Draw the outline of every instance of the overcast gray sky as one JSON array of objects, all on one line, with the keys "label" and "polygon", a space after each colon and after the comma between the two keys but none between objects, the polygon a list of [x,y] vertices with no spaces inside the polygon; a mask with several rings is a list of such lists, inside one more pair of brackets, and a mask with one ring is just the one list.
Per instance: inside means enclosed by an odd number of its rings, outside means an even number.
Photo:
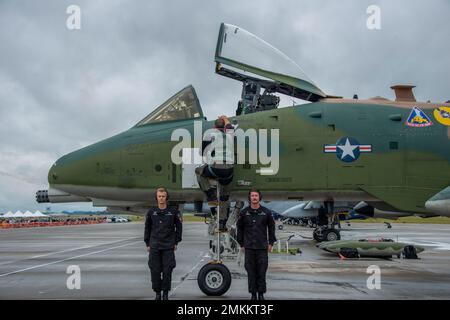
[{"label": "overcast gray sky", "polygon": [[[450,0],[367,1],[363,0],[225,1],[188,0],[172,1],[90,1],[33,1],[1,0],[0,8],[0,211],[45,209],[46,205],[38,205],[34,199],[36,189],[47,189],[47,171],[56,159],[69,152],[128,129],[171,95],[188,84],[194,84],[206,117],[213,118],[225,112],[233,116],[240,93],[240,83],[215,75],[213,58],[220,22],[236,24],[262,38],[285,53],[302,67],[308,76],[326,93],[350,97],[356,92],[361,99],[379,95],[392,98],[391,85],[401,83],[416,84],[415,95],[418,100],[445,101],[450,99],[450,23]],[[373,3],[381,8],[381,30],[370,30],[366,27],[367,7]],[[81,30],[66,29],[67,7],[73,3],[81,8]],[[54,210],[87,209],[88,205],[51,205]]]}]

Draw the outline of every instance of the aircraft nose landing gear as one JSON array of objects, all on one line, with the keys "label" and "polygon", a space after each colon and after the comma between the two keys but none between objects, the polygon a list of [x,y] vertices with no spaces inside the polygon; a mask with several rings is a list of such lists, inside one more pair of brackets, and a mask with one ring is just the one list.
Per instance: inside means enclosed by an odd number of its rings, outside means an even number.
[{"label": "aircraft nose landing gear", "polygon": [[[221,206],[217,206],[217,211],[210,223],[209,235],[213,237],[210,241],[210,253],[213,259],[201,268],[197,276],[197,282],[200,289],[203,293],[209,296],[221,296],[229,290],[232,280],[231,273],[227,267],[222,262],[223,259],[235,259],[239,251],[237,242],[235,239],[235,230],[234,226],[236,222],[239,213],[244,203],[238,200],[235,204],[232,214],[228,218],[225,229],[220,224],[220,214]],[[220,185],[217,185],[217,199],[220,199]]]}]

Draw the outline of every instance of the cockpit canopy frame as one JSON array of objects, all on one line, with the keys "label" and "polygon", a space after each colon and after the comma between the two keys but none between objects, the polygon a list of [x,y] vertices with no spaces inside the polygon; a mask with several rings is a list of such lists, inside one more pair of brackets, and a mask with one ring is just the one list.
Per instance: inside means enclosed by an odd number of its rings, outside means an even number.
[{"label": "cockpit canopy frame", "polygon": [[135,127],[164,122],[189,119],[204,118],[203,112],[193,85],[189,85],[175,94],[154,110],[135,125]]},{"label": "cockpit canopy frame", "polygon": [[314,102],[328,96],[310,80],[297,64],[283,53],[266,42],[242,28],[230,24],[222,23],[219,32],[216,48],[215,58],[216,66],[216,73],[243,82],[249,81],[254,83],[258,83],[270,92],[277,92],[304,100]]}]

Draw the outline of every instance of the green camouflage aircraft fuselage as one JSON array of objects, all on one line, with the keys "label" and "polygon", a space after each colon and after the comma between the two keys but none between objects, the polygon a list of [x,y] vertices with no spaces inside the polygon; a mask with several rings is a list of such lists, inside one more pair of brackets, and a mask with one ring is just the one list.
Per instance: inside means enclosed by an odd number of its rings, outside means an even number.
[{"label": "green camouflage aircraft fuselage", "polygon": [[[242,130],[279,128],[279,170],[272,175],[263,175],[256,170],[267,169],[266,161],[236,163],[231,189],[231,200],[245,199],[249,188],[256,187],[263,192],[265,200],[275,200],[362,201],[381,210],[400,211],[425,215],[450,215],[450,104],[417,103],[412,93],[413,86],[394,86],[396,101],[379,98],[367,100],[347,100],[327,95],[311,81],[291,59],[251,33],[235,25],[221,23],[214,60],[217,74],[242,82],[243,87],[237,114],[243,114],[232,119]],[[193,88],[189,86],[171,98],[132,128],[122,133],[67,155],[58,160],[49,172],[50,190],[38,191],[37,198],[39,202],[58,202],[91,201],[96,205],[142,212],[154,201],[153,190],[160,185],[170,189],[171,201],[182,202],[204,201],[204,195],[191,180],[193,168],[172,162],[171,151],[179,143],[170,139],[176,128],[185,128],[195,137],[194,122],[201,121],[203,131],[212,127],[212,121],[206,121]],[[278,109],[279,100],[274,93],[284,94],[313,103]],[[259,143],[251,142],[242,148],[253,151]]]},{"label": "green camouflage aircraft fuselage", "polygon": [[[448,210],[450,175],[450,127],[439,123],[433,116],[434,109],[450,104],[438,104],[376,100],[323,99],[317,102],[243,115],[230,118],[244,130],[249,128],[262,129],[279,128],[280,147],[279,169],[276,175],[261,175],[255,172],[261,164],[236,164],[231,190],[231,199],[245,199],[250,187],[256,187],[263,192],[265,200],[281,200],[285,199],[365,201],[369,203],[377,203],[378,207],[423,214],[450,214]],[[182,188],[182,165],[174,165],[171,160],[171,150],[179,141],[170,141],[172,132],[177,128],[186,128],[193,133],[194,121],[202,121],[204,130],[212,127],[212,121],[199,118],[157,123],[134,127],[117,135],[61,157],[49,171],[48,178],[51,189],[57,189],[64,200],[59,201],[50,197],[50,202],[92,201],[96,206],[121,207],[146,207],[152,204],[154,189],[159,186],[168,187],[173,202],[204,201],[204,194],[199,188]],[[414,106],[418,106],[432,121],[432,125],[424,127],[411,127],[405,124]],[[348,141],[353,145],[370,146],[364,151],[362,146],[349,162],[342,161],[338,154],[337,141]],[[442,201],[437,208],[433,208],[433,200]],[[425,205],[431,199],[429,208]]]}]

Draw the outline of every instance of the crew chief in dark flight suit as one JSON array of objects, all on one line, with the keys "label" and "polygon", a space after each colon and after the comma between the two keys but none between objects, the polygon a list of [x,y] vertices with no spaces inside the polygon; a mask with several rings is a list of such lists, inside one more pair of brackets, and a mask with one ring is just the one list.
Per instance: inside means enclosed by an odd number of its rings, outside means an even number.
[{"label": "crew chief in dark flight suit", "polygon": [[260,191],[256,190],[251,190],[248,195],[250,205],[241,211],[237,223],[237,240],[241,247],[241,250],[245,250],[245,266],[248,276],[248,285],[252,300],[264,300],[264,294],[266,291],[266,273],[268,266],[268,251],[271,251],[273,245],[276,241],[275,232],[275,223],[271,211],[267,208],[260,205],[261,195]]},{"label": "crew chief in dark flight suit", "polygon": [[168,300],[168,293],[171,288],[171,280],[172,272],[176,265],[175,256],[174,252],[177,248],[177,244],[182,240],[182,219],[179,211],[175,208],[168,207],[167,203],[169,196],[166,188],[158,188],[155,193],[158,207],[151,207],[147,213],[145,225],[144,239],[149,255],[149,259],[148,263],[151,273],[152,288],[156,294],[155,300],[161,300],[161,290],[163,293],[162,300]]}]

